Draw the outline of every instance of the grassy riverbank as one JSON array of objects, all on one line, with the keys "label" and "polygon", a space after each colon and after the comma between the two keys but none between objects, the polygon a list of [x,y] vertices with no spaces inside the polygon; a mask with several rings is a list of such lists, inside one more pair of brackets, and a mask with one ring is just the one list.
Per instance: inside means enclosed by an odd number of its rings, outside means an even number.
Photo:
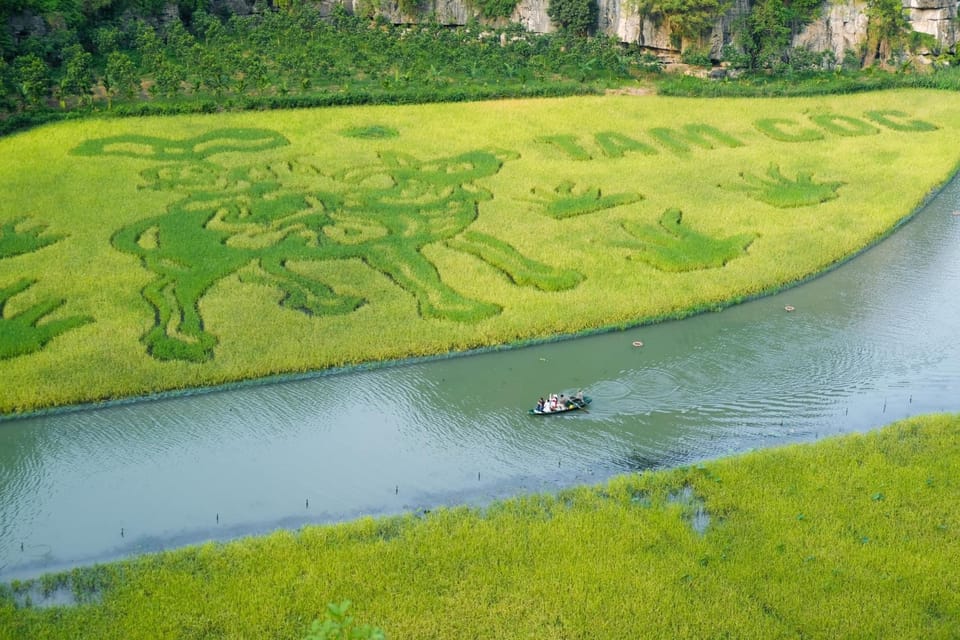
[{"label": "grassy riverbank", "polygon": [[[850,637],[953,638],[960,632],[960,582],[955,565],[960,553],[960,506],[960,414],[907,419],[877,431],[753,453],[687,467],[619,477],[602,486],[571,489],[559,494],[519,497],[479,510],[457,508],[387,519],[361,521],[184,549],[74,572],[78,594],[94,602],[78,606],[45,608],[15,606],[35,585],[17,584],[0,592],[0,638],[299,638],[328,602],[352,599],[357,620],[383,627],[391,638],[561,638]],[[38,581],[54,590],[68,575]]]},{"label": "grassy riverbank", "polygon": [[755,100],[611,96],[398,107],[367,107],[59,123],[0,140],[0,377],[18,382],[0,386],[1,414],[286,374],[467,350],[683,316],[789,285],[838,263],[887,233],[957,168],[960,135],[960,94],[930,91],[895,91],[852,96]]}]

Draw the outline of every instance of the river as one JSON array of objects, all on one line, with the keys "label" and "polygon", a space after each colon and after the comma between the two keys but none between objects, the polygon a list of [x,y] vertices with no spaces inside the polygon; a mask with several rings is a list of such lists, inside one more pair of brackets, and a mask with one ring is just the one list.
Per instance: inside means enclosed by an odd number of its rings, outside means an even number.
[{"label": "river", "polygon": [[[621,472],[685,464],[758,448],[866,430],[918,413],[960,410],[960,214],[960,179],[955,179],[910,222],[880,244],[830,273],[783,293],[686,320],[505,351],[26,418],[0,424],[0,581],[214,539],[221,540],[283,528],[461,504],[481,505],[497,498],[601,481]],[[580,388],[594,399],[588,411],[540,418],[526,414],[539,395]]]}]

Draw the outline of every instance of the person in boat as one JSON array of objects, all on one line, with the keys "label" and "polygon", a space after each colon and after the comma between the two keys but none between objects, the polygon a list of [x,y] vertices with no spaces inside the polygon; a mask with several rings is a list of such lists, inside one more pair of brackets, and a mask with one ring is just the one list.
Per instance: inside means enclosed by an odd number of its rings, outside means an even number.
[{"label": "person in boat", "polygon": [[558,405],[561,409],[568,409],[570,404],[564,394],[559,394]]},{"label": "person in boat", "polygon": [[541,396],[537,403],[536,408],[537,411],[543,411],[545,407],[545,399]]},{"label": "person in boat", "polygon": [[584,397],[583,390],[579,389],[573,398],[574,403],[582,406],[584,403]]}]

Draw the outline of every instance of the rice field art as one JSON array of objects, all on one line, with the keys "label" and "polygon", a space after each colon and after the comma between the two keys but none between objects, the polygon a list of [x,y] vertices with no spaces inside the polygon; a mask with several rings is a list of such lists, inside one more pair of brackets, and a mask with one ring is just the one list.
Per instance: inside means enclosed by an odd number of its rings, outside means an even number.
[{"label": "rice field art", "polygon": [[791,99],[709,100],[611,96],[392,107],[369,107],[64,122],[0,140],[0,376],[0,415],[11,416],[54,407],[487,348],[641,324],[706,311],[791,285],[838,264],[891,232],[955,172],[960,114],[953,93],[894,91],[860,96]]}]

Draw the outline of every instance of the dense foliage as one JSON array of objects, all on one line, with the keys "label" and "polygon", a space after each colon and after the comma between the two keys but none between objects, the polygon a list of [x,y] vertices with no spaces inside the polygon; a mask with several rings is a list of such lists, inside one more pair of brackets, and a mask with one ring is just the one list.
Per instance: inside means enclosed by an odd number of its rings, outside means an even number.
[{"label": "dense foliage", "polygon": [[893,62],[896,54],[902,51],[907,40],[907,36],[912,30],[902,4],[899,0],[869,0],[867,12],[869,19],[866,47],[866,55],[869,62],[877,60],[885,64]]},{"label": "dense foliage", "polygon": [[[913,418],[878,431],[743,455],[681,468],[621,476],[601,486],[566,489],[557,495],[527,495],[478,509],[459,508],[347,523],[187,548],[0,587],[0,639],[91,638],[99,639],[270,638],[335,637],[349,626],[360,638],[373,638],[382,629],[391,640],[443,638],[571,638],[596,640],[632,638],[954,638],[960,628],[959,535],[960,415]],[[62,595],[65,590],[84,605],[44,607],[46,595]],[[348,621],[343,603],[322,609],[348,597],[352,602]]]},{"label": "dense foliage", "polygon": [[779,69],[789,60],[794,51],[791,45],[794,38],[804,26],[811,22],[823,7],[823,0],[756,0],[753,4],[750,12],[738,27],[736,31],[740,46],[749,57],[750,67]]},{"label": "dense foliage", "polygon": [[468,0],[469,6],[475,7],[479,13],[481,17],[492,20],[509,18],[513,14],[520,0]]},{"label": "dense foliage", "polygon": [[693,49],[699,49],[702,40],[719,17],[731,7],[733,0],[632,0],[632,6],[643,16],[657,23],[665,23],[669,30],[675,47],[685,49],[684,42],[694,43]]},{"label": "dense foliage", "polygon": [[534,36],[515,26],[496,30],[476,24],[453,29],[432,23],[407,27],[350,15],[339,5],[328,18],[308,4],[289,11],[268,11],[244,17],[234,15],[225,20],[190,6],[183,19],[165,20],[132,19],[126,14],[114,19],[65,21],[58,34],[6,43],[0,63],[0,116],[7,112],[7,130],[22,120],[29,123],[51,118],[50,111],[81,111],[112,109],[157,113],[384,102],[429,102],[507,96],[555,95],[597,90],[594,83],[621,82],[642,62],[637,54],[606,38],[577,38],[568,33]]},{"label": "dense foliage", "polygon": [[936,89],[960,92],[960,68],[948,66],[925,73],[891,72],[875,69],[869,69],[862,72],[846,72],[840,71],[828,73],[807,72],[786,72],[774,75],[763,73],[748,73],[734,79],[710,80],[687,76],[672,75],[663,77],[656,83],[660,95],[694,97],[791,97],[837,95],[870,92],[892,89]]},{"label": "dense foliage", "polygon": [[547,6],[547,13],[552,23],[565,32],[580,36],[584,36],[594,31],[597,25],[599,10],[597,0],[552,0]]}]

